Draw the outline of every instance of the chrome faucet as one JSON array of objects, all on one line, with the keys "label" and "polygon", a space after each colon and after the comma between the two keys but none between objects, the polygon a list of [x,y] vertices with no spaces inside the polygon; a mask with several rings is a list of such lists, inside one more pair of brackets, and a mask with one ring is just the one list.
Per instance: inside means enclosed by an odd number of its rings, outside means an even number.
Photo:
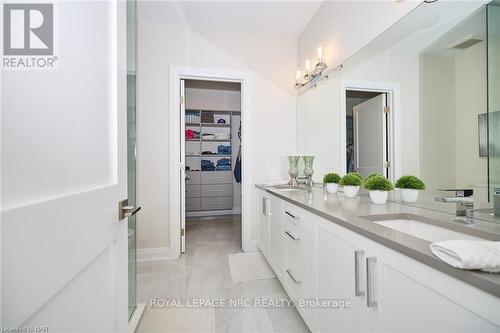
[{"label": "chrome faucet", "polygon": [[474,204],[473,189],[442,189],[439,191],[455,192],[455,197],[436,197],[435,200],[441,202],[449,203],[453,202],[456,203],[456,216],[455,221],[468,224],[474,224]]}]

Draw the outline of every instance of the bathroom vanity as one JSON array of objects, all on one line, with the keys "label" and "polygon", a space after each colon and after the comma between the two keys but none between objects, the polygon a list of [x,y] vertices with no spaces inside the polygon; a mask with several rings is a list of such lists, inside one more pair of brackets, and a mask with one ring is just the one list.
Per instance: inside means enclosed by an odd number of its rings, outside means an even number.
[{"label": "bathroom vanity", "polygon": [[367,194],[350,199],[341,194],[328,194],[321,188],[314,187],[310,190],[257,186],[256,193],[259,203],[258,226],[258,243],[261,250],[312,332],[440,332],[453,331],[476,332],[500,332],[500,274],[495,274],[455,269],[434,256],[429,248],[429,242],[457,238],[500,240],[500,225],[482,222],[469,226],[453,222],[453,215],[391,202],[384,205],[372,204]]}]

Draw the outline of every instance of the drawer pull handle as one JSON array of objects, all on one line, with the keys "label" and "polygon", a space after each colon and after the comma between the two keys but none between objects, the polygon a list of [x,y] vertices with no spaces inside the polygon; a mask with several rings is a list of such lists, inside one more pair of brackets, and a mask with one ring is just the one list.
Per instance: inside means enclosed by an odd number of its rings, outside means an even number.
[{"label": "drawer pull handle", "polygon": [[297,280],[293,275],[291,269],[287,269],[286,272],[294,283],[297,284],[301,284],[301,281]]},{"label": "drawer pull handle", "polygon": [[366,292],[367,296],[367,307],[377,307],[377,303],[373,298],[373,287],[374,289],[373,283],[374,285],[373,276],[373,267],[377,260],[377,258],[375,257],[369,257],[367,258],[366,259],[366,272],[367,276],[366,280],[367,284]]},{"label": "drawer pull handle", "polygon": [[300,238],[295,236],[288,231],[285,231],[285,234],[290,238],[295,241],[301,240],[300,239]]},{"label": "drawer pull handle", "polygon": [[284,212],[290,217],[294,219],[296,219],[298,218],[289,212],[287,211]]},{"label": "drawer pull handle", "polygon": [[359,265],[360,261],[360,257],[364,255],[364,250],[356,250],[354,253],[354,257],[355,281],[355,296],[359,297],[365,295],[365,292],[360,290],[360,269]]}]

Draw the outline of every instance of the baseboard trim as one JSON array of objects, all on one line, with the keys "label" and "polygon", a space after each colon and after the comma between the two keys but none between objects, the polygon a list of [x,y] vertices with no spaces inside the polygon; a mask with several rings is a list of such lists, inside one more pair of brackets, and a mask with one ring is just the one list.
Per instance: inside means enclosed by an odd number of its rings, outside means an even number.
[{"label": "baseboard trim", "polygon": [[137,249],[137,262],[153,261],[158,260],[166,260],[171,259],[170,252],[170,247],[156,247],[152,248],[143,248]]},{"label": "baseboard trim", "polygon": [[224,210],[204,211],[200,211],[186,212],[186,217],[199,217],[212,216],[233,215],[241,214],[241,208],[237,208],[237,209],[228,210]]},{"label": "baseboard trim", "polygon": [[252,240],[247,243],[249,244],[245,244],[243,247],[243,252],[256,252],[260,251],[258,247],[258,245],[257,240]]}]

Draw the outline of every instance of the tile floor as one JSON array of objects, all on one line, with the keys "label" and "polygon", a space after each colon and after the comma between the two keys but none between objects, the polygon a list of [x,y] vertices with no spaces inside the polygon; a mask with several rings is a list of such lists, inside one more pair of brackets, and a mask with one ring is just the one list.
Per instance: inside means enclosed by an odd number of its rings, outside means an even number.
[{"label": "tile floor", "polygon": [[[176,260],[142,262],[137,264],[138,274],[138,301],[146,303],[146,311],[137,331],[143,333],[146,327],[151,330],[148,320],[154,320],[148,311],[168,311],[168,308],[151,308],[151,299],[162,298],[186,300],[196,298],[226,299],[233,298],[288,298],[277,278],[249,281],[234,283],[231,278],[227,258],[228,253],[241,253],[241,220],[239,215],[206,219],[189,219],[186,224],[186,253]],[[287,307],[275,308],[235,308],[228,307],[210,309],[213,318],[210,327],[198,328],[198,331],[225,332],[309,332],[307,327],[295,309]],[[178,331],[187,330],[188,325],[183,328],[172,328]],[[182,312],[187,311],[195,311],[183,308]],[[156,328],[162,332],[166,331]]]}]

